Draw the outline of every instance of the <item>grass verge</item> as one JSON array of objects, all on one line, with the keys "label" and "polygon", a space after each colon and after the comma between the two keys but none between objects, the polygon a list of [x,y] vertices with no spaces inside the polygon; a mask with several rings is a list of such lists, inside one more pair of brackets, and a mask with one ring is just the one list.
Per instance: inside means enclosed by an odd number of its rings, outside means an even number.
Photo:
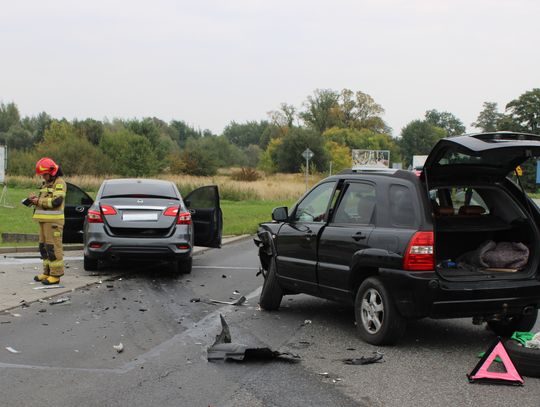
[{"label": "grass verge", "polygon": [[[273,208],[279,206],[291,206],[294,201],[290,200],[283,201],[275,200],[264,201],[254,200],[238,201],[222,200],[221,205],[224,222],[223,235],[232,235],[251,234],[255,232],[258,224],[271,219],[271,213]],[[0,233],[17,233],[38,234],[38,226],[32,219],[32,209],[24,206],[19,203],[31,192],[36,192],[36,189],[8,188],[8,201],[14,208],[10,208],[0,207]],[[0,247],[11,246],[34,246],[34,243],[21,243],[17,244],[0,242]]]}]

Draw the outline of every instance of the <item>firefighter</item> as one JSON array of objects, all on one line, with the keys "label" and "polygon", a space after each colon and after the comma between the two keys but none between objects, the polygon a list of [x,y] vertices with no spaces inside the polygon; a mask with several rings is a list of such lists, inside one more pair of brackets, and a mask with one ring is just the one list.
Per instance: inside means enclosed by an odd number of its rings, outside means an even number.
[{"label": "firefighter", "polygon": [[64,222],[64,210],[66,190],[66,184],[61,177],[63,175],[59,165],[55,163],[52,159],[46,157],[39,160],[36,164],[36,174],[43,178],[43,182],[38,196],[31,194],[28,198],[35,207],[33,218],[39,223],[39,249],[41,257],[43,261],[43,273],[35,276],[34,280],[46,285],[58,284],[64,272],[62,237]]}]

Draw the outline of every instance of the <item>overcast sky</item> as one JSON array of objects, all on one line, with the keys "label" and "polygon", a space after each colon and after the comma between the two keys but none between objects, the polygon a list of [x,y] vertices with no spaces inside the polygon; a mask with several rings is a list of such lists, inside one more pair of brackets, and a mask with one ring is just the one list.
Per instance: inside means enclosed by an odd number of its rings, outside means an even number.
[{"label": "overcast sky", "polygon": [[184,1],[94,0],[86,2],[69,0],[3,1],[0,16],[0,101],[17,103],[22,115],[34,115],[44,110],[54,117],[103,119],[155,116],[167,121],[176,119],[220,133],[229,122],[267,119],[267,113],[285,102],[299,107],[316,88],[360,90],[371,95],[386,111],[384,118],[398,136],[402,127],[412,120],[422,118],[425,111],[432,108],[451,112],[461,119],[470,131],[484,101],[498,102],[501,111],[506,103],[540,84],[540,2],[536,0],[410,0],[404,1],[326,0],[200,0]]}]

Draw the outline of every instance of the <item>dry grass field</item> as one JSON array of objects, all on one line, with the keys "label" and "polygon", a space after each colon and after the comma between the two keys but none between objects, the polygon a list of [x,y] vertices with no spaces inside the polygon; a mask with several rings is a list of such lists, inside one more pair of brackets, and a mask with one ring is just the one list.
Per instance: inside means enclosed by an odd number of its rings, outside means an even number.
[{"label": "dry grass field", "polygon": [[[201,177],[185,175],[168,175],[156,176],[152,178],[174,181],[183,195],[200,186],[215,184],[219,186],[222,199],[234,201],[248,200],[275,201],[289,201],[298,199],[305,191],[305,177],[301,174],[276,174],[268,176],[262,176],[258,181],[236,181],[231,178],[228,172],[224,171],[215,176],[207,177]],[[101,177],[81,175],[83,176],[66,176],[65,179],[87,191],[97,191],[103,180],[109,178],[118,178],[114,176]],[[24,188],[36,188],[40,182],[37,177],[9,176],[5,178],[9,187]],[[308,181],[310,187],[324,177],[324,175],[310,175]]]}]

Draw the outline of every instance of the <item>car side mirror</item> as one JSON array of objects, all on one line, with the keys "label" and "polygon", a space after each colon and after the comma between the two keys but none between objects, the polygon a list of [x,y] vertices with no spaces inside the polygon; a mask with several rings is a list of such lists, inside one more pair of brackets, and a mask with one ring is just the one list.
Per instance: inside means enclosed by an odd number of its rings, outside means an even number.
[{"label": "car side mirror", "polygon": [[191,206],[191,201],[189,200],[184,200],[184,205],[185,203],[186,208],[190,208]]},{"label": "car side mirror", "polygon": [[272,214],[272,220],[273,220],[277,222],[284,222],[288,220],[288,208],[286,207],[277,207],[273,209]]}]

